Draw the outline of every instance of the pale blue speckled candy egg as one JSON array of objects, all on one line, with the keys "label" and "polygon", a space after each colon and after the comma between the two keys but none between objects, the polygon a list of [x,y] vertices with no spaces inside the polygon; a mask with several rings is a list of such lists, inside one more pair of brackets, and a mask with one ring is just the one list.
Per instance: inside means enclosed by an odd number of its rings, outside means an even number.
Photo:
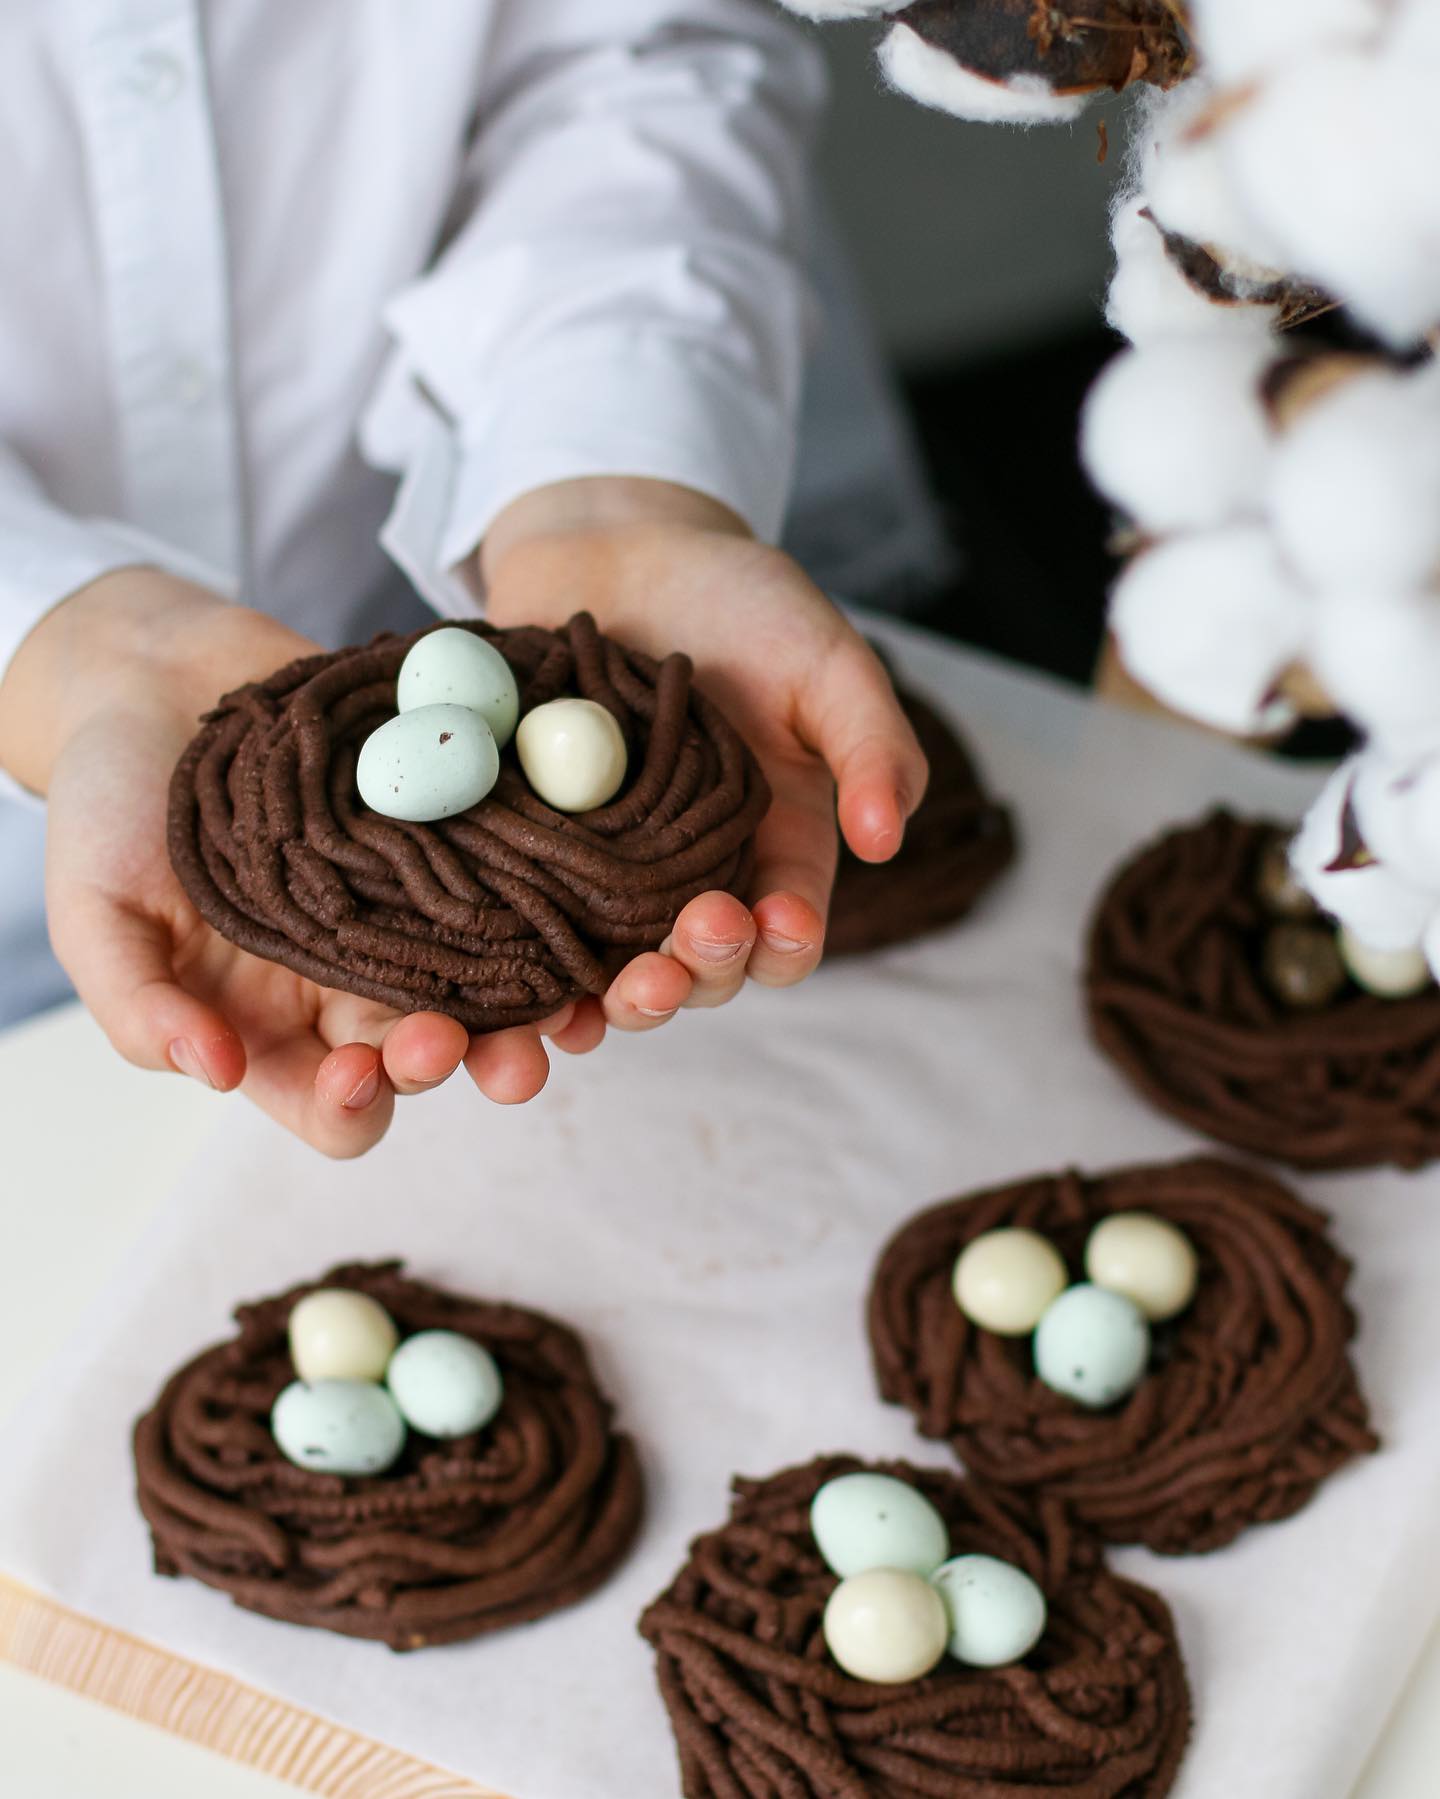
[{"label": "pale blue speckled candy egg", "polygon": [[515,732],[520,699],[515,677],[505,657],[487,640],[465,629],[451,626],[429,632],[414,644],[402,662],[397,679],[397,705],[401,714],[434,704],[460,705],[484,717],[498,746],[504,746]]},{"label": "pale blue speckled candy egg", "polygon": [[357,762],[356,780],[361,798],[372,810],[387,817],[412,822],[430,822],[465,811],[489,794],[499,775],[499,756],[494,737],[483,717],[463,706],[437,704],[398,714],[372,732],[362,745]]},{"label": "pale blue speckled candy egg", "polygon": [[1047,1622],[1047,1601],[1035,1581],[1018,1567],[990,1555],[972,1554],[949,1559],[932,1577],[931,1583],[942,1597],[950,1621],[949,1653],[958,1660],[977,1667],[998,1667],[1019,1661],[1039,1642]]},{"label": "pale blue speckled candy egg", "polygon": [[1150,1331],[1145,1317],[1129,1298],[1088,1283],[1079,1283],[1059,1295],[1046,1310],[1036,1329],[1033,1345],[1036,1372],[1045,1384],[1092,1409],[1109,1407],[1132,1391],[1146,1372],[1150,1353]]},{"label": "pale blue speckled candy egg", "polygon": [[503,1396],[503,1379],[492,1355],[480,1345],[460,1333],[437,1329],[417,1333],[402,1342],[391,1358],[386,1377],[390,1392],[403,1417],[412,1427],[432,1437],[444,1439],[460,1437],[483,1428],[499,1410]]},{"label": "pale blue speckled candy egg", "polygon": [[385,1472],[400,1455],[406,1436],[405,1424],[395,1403],[383,1387],[367,1381],[338,1379],[291,1383],[278,1395],[271,1413],[271,1429],[279,1449],[294,1465],[318,1473],[347,1476],[371,1476]]},{"label": "pale blue speckled candy egg", "polygon": [[897,1478],[869,1472],[855,1472],[835,1477],[820,1488],[812,1501],[810,1519],[813,1537],[828,1567],[843,1578],[878,1568],[906,1571],[927,1579],[950,1553],[948,1529],[936,1508],[921,1492]]}]

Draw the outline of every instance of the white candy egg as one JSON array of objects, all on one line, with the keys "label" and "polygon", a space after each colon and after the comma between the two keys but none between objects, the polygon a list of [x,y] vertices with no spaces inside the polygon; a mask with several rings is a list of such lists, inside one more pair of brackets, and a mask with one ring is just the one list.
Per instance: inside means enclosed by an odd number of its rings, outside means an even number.
[{"label": "white candy egg", "polygon": [[489,726],[497,746],[503,746],[514,733],[519,709],[518,687],[511,667],[497,647],[475,633],[456,627],[445,627],[422,636],[404,657],[397,679],[397,703],[401,714],[434,704],[456,704],[480,714]]},{"label": "white candy egg", "polygon": [[1036,1372],[1046,1385],[1092,1409],[1107,1408],[1131,1392],[1146,1372],[1150,1350],[1150,1331],[1142,1312],[1128,1297],[1091,1284],[1081,1283],[1070,1287],[1052,1303],[1037,1327],[1033,1344]]},{"label": "white candy egg", "polygon": [[493,788],[500,769],[495,737],[480,714],[460,705],[435,704],[400,713],[373,732],[362,745],[357,764],[357,782],[361,798],[374,811],[388,817],[413,822],[429,822],[463,812],[483,799]]},{"label": "white candy egg", "polygon": [[1038,1643],[1047,1625],[1047,1605],[1043,1594],[1033,1579],[1016,1566],[989,1555],[971,1554],[948,1560],[930,1579],[944,1603],[950,1623],[948,1650],[956,1659],[976,1667],[996,1667],[1020,1661]]},{"label": "white candy egg", "polygon": [[300,1381],[340,1380],[381,1381],[399,1336],[395,1325],[386,1310],[370,1295],[347,1288],[319,1289],[302,1297],[291,1310],[288,1329],[291,1358]]},{"label": "white candy egg", "polygon": [[623,735],[612,713],[594,701],[564,697],[534,708],[521,719],[516,735],[516,748],[522,768],[535,794],[556,810],[574,815],[602,805],[617,794],[626,776],[627,752]]},{"label": "white candy egg", "polygon": [[388,1469],[400,1455],[406,1437],[405,1424],[394,1402],[383,1387],[366,1381],[344,1379],[291,1383],[278,1395],[271,1413],[271,1429],[279,1449],[293,1464],[316,1473],[356,1477],[377,1475]]},{"label": "white candy egg", "polygon": [[894,1685],[928,1675],[944,1654],[951,1630],[944,1604],[937,1590],[918,1575],[896,1569],[876,1568],[843,1579],[828,1601],[822,1622],[825,1642],[836,1662],[855,1679]]},{"label": "white candy egg", "polygon": [[1047,1239],[1023,1227],[1006,1227],[985,1232],[968,1243],[955,1264],[952,1286],[957,1305],[969,1320],[981,1328],[1006,1336],[1026,1335],[1033,1330],[1046,1309],[1068,1283],[1068,1272],[1059,1253]]},{"label": "white candy egg", "polygon": [[503,1397],[503,1381],[494,1359],[486,1349],[460,1333],[435,1328],[407,1338],[394,1353],[389,1365],[386,1383],[404,1419],[414,1428],[437,1439],[457,1438],[483,1428],[497,1413]]},{"label": "white candy egg", "polygon": [[932,1503],[913,1486],[889,1476],[862,1471],[835,1477],[820,1488],[812,1501],[810,1519],[814,1540],[828,1566],[843,1578],[879,1567],[904,1570],[927,1578],[949,1555],[949,1529]]},{"label": "white candy egg", "polygon": [[1432,976],[1424,951],[1419,947],[1396,949],[1378,949],[1366,943],[1342,924],[1337,937],[1339,950],[1347,969],[1357,985],[1374,995],[1390,998],[1409,997],[1422,991],[1431,984]]},{"label": "white candy egg", "polygon": [[1198,1280],[1198,1259],[1190,1239],[1171,1222],[1144,1212],[1115,1213],[1100,1222],[1089,1235],[1085,1255],[1086,1272],[1094,1285],[1128,1297],[1152,1324],[1178,1316],[1192,1301]]}]

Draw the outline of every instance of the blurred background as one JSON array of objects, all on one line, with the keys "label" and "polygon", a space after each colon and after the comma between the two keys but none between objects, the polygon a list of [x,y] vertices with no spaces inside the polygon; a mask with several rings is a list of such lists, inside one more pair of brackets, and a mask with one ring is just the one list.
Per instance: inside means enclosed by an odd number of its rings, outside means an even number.
[{"label": "blurred background", "polygon": [[[796,550],[813,567],[841,560],[847,596],[896,608],[946,633],[1081,682],[1088,681],[1100,643],[1104,593],[1113,567],[1105,549],[1110,521],[1079,470],[1075,446],[1079,405],[1091,379],[1120,343],[1102,321],[1109,262],[1108,209],[1123,170],[1125,100],[1090,107],[1078,125],[1026,130],[961,122],[883,89],[874,62],[875,28],[829,24],[816,34],[830,65],[833,94],[821,155],[822,178],[841,254],[821,249],[821,286],[829,322],[809,391],[810,441],[796,511]],[[881,428],[838,416],[826,357],[853,354],[852,333],[874,332],[882,364],[894,373],[904,411],[882,453],[907,479],[895,516],[878,517],[876,499],[854,505],[836,508],[832,490],[813,513],[824,542],[806,542],[806,486],[841,441],[876,454]],[[913,501],[923,479],[935,500],[933,512]],[[836,542],[837,520],[848,520],[856,542]],[[1102,121],[1110,148],[1101,162]]]}]

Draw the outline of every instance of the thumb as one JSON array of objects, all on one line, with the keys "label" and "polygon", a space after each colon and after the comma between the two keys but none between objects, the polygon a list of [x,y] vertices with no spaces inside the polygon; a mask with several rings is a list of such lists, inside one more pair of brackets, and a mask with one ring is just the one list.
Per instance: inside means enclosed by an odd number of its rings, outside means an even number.
[{"label": "thumb", "polygon": [[924,796],[929,766],[882,663],[856,633],[837,649],[818,689],[806,695],[806,736],[829,766],[836,784],[838,818],[845,841],[857,856],[870,863],[889,860],[900,848],[906,822]]},{"label": "thumb", "polygon": [[222,1013],[191,995],[174,980],[171,932],[160,922],[93,888],[51,912],[51,935],[55,951],[82,999],[121,1056],[139,1067],[183,1073],[223,1092],[235,1088],[244,1077],[246,1061],[243,1043]]}]

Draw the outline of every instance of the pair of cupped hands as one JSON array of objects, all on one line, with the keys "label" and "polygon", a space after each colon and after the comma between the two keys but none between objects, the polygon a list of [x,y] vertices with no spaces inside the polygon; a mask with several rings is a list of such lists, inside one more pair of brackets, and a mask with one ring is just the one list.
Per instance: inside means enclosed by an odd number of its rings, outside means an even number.
[{"label": "pair of cupped hands", "polygon": [[488,532],[478,568],[491,622],[557,624],[587,608],[606,632],[653,654],[690,653],[700,682],[753,747],[775,796],[759,834],[751,905],[717,890],[689,902],[660,951],[636,955],[601,998],[582,998],[541,1023],[474,1037],[442,1013],[403,1014],[313,983],[230,945],[199,917],[170,869],[165,830],[169,776],[203,712],[223,693],[316,648],[275,620],[148,567],[110,573],[57,607],[27,636],[0,686],[0,765],[48,801],[46,912],[56,953],[111,1042],[132,1064],[186,1075],[222,1092],[237,1089],[318,1150],[337,1158],[362,1154],[386,1133],[397,1098],[437,1088],[462,1066],[482,1093],[502,1105],[527,1101],[545,1086],[551,1051],[589,1052],[608,1030],[654,1030],[684,1008],[723,1005],[750,979],[774,988],[799,982],[819,963],[840,832],[858,857],[876,862],[893,856],[926,782],[926,763],[877,658],[849,623],[786,556],[756,542],[724,508],[694,493],[653,482],[583,481],[538,491],[513,503]]}]

